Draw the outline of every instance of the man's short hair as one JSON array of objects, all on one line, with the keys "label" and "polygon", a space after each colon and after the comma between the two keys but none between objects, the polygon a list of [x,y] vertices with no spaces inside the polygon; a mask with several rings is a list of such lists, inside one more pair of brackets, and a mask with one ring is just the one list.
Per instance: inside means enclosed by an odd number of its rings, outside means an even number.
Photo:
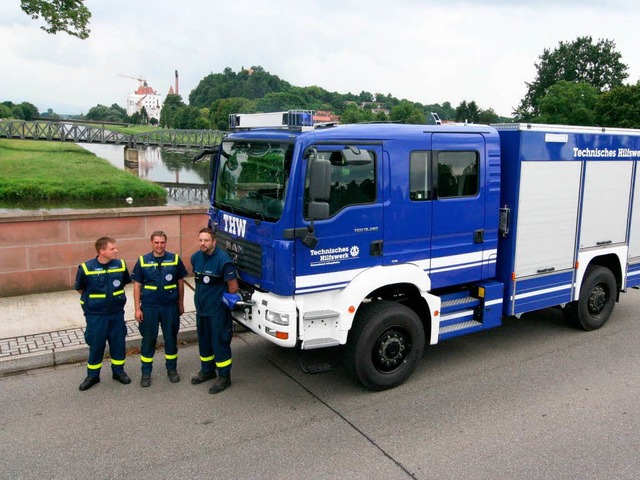
[{"label": "man's short hair", "polygon": [[207,233],[211,236],[212,240],[216,239],[216,234],[213,229],[207,227],[203,227],[205,228],[200,229],[199,234],[202,233]]},{"label": "man's short hair", "polygon": [[157,230],[153,232],[150,237],[150,240],[153,241],[153,238],[159,236],[164,237],[164,240],[167,241],[167,235],[164,231],[158,230]]},{"label": "man's short hair", "polygon": [[107,244],[112,243],[116,243],[116,239],[106,236],[97,239],[95,243],[95,248],[97,253],[100,254],[100,250],[106,249]]}]

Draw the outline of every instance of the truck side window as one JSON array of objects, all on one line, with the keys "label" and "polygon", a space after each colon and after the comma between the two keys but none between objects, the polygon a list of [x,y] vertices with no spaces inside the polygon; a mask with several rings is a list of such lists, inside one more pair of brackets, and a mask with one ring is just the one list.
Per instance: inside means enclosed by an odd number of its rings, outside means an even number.
[{"label": "truck side window", "polygon": [[[344,164],[339,150],[334,151],[318,151],[318,158],[331,160],[331,187],[329,201],[329,210],[331,216],[342,209],[351,205],[373,203],[376,198],[376,160],[374,152],[368,151],[372,161],[364,164]],[[307,219],[307,207],[309,196],[305,187],[305,205],[304,214]]]},{"label": "truck side window", "polygon": [[409,174],[410,192],[410,199],[416,201],[431,200],[430,177],[429,167],[431,155],[429,151],[415,151],[410,153],[410,170]]},{"label": "truck side window", "polygon": [[469,151],[451,151],[449,152],[441,151],[436,153],[437,165],[437,178],[438,198],[446,198],[472,196],[477,195],[479,190],[478,183],[478,156],[477,152]]}]

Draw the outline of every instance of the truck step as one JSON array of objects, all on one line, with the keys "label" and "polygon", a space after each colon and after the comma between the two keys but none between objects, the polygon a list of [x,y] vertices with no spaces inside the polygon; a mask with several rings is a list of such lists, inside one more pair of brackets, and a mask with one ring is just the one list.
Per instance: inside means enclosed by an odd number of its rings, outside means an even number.
[{"label": "truck step", "polygon": [[296,358],[300,368],[304,373],[309,374],[327,373],[333,370],[333,362],[337,358],[339,358],[335,348],[308,351],[297,348],[296,351]]},{"label": "truck step", "polygon": [[335,318],[339,317],[339,312],[331,310],[318,310],[316,311],[310,311],[303,314],[303,320],[307,321],[314,320],[322,320]]},{"label": "truck step", "polygon": [[462,310],[472,309],[480,305],[480,300],[474,297],[469,296],[467,292],[460,292],[462,293],[449,294],[441,296],[441,314],[445,314]]},{"label": "truck step", "polygon": [[469,333],[476,331],[482,330],[484,327],[482,323],[474,320],[469,320],[463,322],[442,326],[440,327],[439,332],[439,341]]},{"label": "truck step", "polygon": [[477,320],[475,319],[476,307],[480,306],[480,300],[469,295],[468,291],[463,291],[459,292],[449,293],[441,296],[440,321],[440,334],[444,328],[446,332],[467,328],[463,326],[459,328],[459,325],[465,325],[469,322]]}]

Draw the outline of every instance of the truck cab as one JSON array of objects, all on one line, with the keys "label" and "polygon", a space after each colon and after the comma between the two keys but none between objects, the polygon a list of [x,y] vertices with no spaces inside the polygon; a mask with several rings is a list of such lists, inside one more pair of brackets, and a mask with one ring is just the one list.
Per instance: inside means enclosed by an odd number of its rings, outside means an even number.
[{"label": "truck cab", "polygon": [[[441,300],[448,294],[463,298],[456,287],[495,278],[500,186],[500,149],[497,131],[484,125],[438,126],[379,124],[307,128],[300,119],[306,112],[283,112],[267,121],[283,119],[282,125],[260,127],[259,116],[237,116],[231,121],[236,129],[223,140],[214,168],[211,220],[218,231],[218,244],[232,255],[238,269],[246,306],[233,312],[235,319],[258,334],[283,347],[297,347],[304,350],[358,343],[360,323],[378,324],[394,317],[402,318],[401,326],[392,326],[387,335],[362,348],[379,352],[368,368],[373,374],[358,372],[361,353],[351,352],[354,374],[370,388],[388,388],[401,382],[413,371],[426,342],[433,344],[440,339]],[[447,320],[449,335],[496,326],[474,321],[471,309]],[[381,320],[359,320],[377,314],[380,306],[386,312]]]}]

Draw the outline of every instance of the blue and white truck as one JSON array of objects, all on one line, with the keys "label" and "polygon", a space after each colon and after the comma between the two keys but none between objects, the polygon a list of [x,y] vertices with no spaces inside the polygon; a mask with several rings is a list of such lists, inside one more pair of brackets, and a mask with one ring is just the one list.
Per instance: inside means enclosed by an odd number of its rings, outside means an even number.
[{"label": "blue and white truck", "polygon": [[243,301],[233,312],[235,320],[277,345],[305,350],[342,346],[346,369],[368,389],[381,390],[397,386],[413,373],[426,345],[499,326],[503,318],[554,306],[561,307],[568,321],[588,331],[605,325],[622,291],[640,285],[640,171],[640,130],[524,124],[478,125],[423,125],[367,124],[313,127],[309,110],[274,113],[230,116],[232,132],[225,137],[212,159],[211,225],[218,230],[218,245],[230,253],[238,268]]}]

